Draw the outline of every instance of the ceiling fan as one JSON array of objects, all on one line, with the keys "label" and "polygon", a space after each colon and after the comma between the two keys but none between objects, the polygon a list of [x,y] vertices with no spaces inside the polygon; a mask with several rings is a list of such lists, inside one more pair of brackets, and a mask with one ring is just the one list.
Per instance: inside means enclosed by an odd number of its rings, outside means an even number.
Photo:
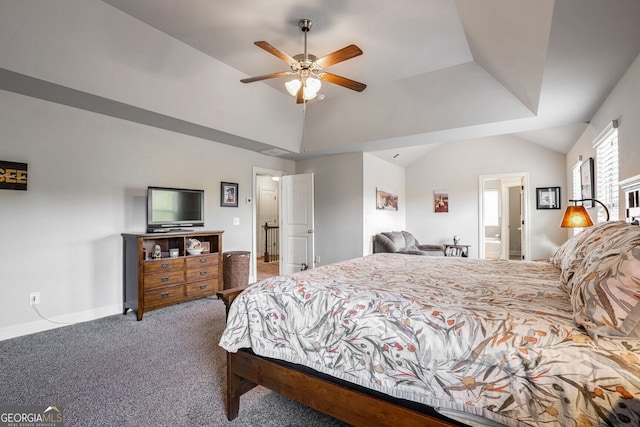
[{"label": "ceiling fan", "polygon": [[308,19],[299,19],[298,26],[304,34],[304,53],[292,57],[276,48],[265,41],[258,41],[254,44],[272,54],[288,64],[290,71],[284,71],[253,77],[241,79],[242,83],[249,83],[274,78],[289,76],[295,76],[295,78],[284,85],[289,93],[296,97],[297,104],[304,103],[315,98],[321,86],[321,80],[360,92],[366,88],[365,84],[334,74],[323,71],[325,68],[363,54],[362,50],[353,44],[320,58],[307,52],[307,34],[311,29],[312,21]]}]

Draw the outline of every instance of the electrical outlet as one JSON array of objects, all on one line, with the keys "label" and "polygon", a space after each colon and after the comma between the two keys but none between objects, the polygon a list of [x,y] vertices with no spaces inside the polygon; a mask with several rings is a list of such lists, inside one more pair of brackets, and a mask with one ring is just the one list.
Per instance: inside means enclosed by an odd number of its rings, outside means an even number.
[{"label": "electrical outlet", "polygon": [[29,305],[36,305],[40,304],[40,292],[31,292],[29,298]]}]

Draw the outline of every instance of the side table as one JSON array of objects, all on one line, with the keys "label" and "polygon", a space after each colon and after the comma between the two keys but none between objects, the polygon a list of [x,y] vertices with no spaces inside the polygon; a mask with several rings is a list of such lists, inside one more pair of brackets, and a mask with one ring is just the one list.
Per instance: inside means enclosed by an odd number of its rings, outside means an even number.
[{"label": "side table", "polygon": [[444,244],[445,252],[445,256],[458,257],[468,257],[468,254],[470,245],[450,244]]}]

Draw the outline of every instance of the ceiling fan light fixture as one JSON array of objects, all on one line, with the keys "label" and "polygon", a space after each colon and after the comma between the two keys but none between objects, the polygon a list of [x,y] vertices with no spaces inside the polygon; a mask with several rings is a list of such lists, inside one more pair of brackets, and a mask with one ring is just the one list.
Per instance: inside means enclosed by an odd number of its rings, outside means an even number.
[{"label": "ceiling fan light fixture", "polygon": [[299,78],[297,78],[285,83],[285,86],[287,90],[292,96],[296,96],[299,89],[301,85],[301,82]]},{"label": "ceiling fan light fixture", "polygon": [[[317,94],[321,87],[321,81],[318,79],[313,77],[309,77],[304,80],[303,95],[303,100],[310,100],[315,98]],[[285,87],[290,94],[295,97],[300,89],[302,85],[302,78],[297,78],[285,83]]]},{"label": "ceiling fan light fixture", "polygon": [[308,92],[314,96],[315,96],[320,89],[321,87],[321,82],[319,79],[312,77],[308,77],[305,82],[305,92]]},{"label": "ceiling fan light fixture", "polygon": [[319,79],[311,77],[305,79],[305,84],[303,88],[303,100],[310,100],[315,98],[317,94],[321,87],[321,83]]}]

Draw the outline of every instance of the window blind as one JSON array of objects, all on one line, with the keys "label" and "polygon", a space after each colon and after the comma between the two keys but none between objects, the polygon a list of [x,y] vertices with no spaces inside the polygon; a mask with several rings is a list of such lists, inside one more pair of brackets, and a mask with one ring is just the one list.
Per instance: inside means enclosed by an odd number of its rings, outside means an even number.
[{"label": "window blind", "polygon": [[[596,198],[607,206],[609,210],[611,219],[617,220],[619,217],[619,200],[618,177],[618,137],[617,120],[614,120],[601,134],[594,142],[594,147],[596,150]],[[598,210],[597,222],[601,222],[605,220],[604,211]]]}]

